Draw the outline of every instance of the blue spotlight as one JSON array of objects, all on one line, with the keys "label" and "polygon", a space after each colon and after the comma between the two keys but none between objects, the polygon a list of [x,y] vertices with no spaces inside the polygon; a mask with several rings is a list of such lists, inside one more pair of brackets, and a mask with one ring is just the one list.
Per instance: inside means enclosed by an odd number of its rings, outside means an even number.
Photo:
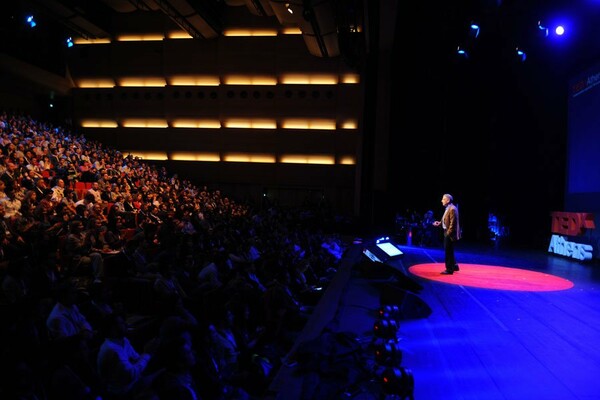
[{"label": "blue spotlight", "polygon": [[477,38],[480,32],[480,28],[478,24],[474,23],[473,22],[470,26],[470,34],[474,37],[472,38]]},{"label": "blue spotlight", "polygon": [[516,50],[516,54],[518,59],[522,62],[524,62],[526,59],[526,53],[517,47]]},{"label": "blue spotlight", "polygon": [[541,21],[538,21],[538,29],[542,34],[545,37],[549,36],[548,35],[548,28],[545,27],[545,25],[543,25]]},{"label": "blue spotlight", "polygon": [[38,24],[35,21],[33,16],[31,15],[29,16],[27,16],[26,21],[28,25],[32,28],[33,28]]},{"label": "blue spotlight", "polygon": [[556,27],[555,30],[556,35],[561,36],[565,33],[565,29],[564,26],[560,25]]},{"label": "blue spotlight", "polygon": [[458,46],[457,49],[457,53],[460,57],[467,58],[468,58],[468,53],[465,49],[460,46]]},{"label": "blue spotlight", "polygon": [[69,48],[73,47],[74,43],[73,42],[72,37],[68,37],[66,40],[66,44],[68,48]]}]

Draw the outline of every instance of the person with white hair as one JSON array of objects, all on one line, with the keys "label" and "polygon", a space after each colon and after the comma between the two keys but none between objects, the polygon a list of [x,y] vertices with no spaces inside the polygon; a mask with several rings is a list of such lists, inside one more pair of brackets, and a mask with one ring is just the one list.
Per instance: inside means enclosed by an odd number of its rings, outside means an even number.
[{"label": "person with white hair", "polygon": [[456,262],[454,248],[454,242],[458,241],[461,237],[459,222],[459,215],[457,206],[453,204],[453,197],[449,194],[444,194],[442,197],[441,202],[445,209],[442,219],[433,223],[434,226],[439,226],[441,225],[444,231],[444,240],[443,240],[445,255],[445,270],[440,273],[449,276],[460,269]]}]

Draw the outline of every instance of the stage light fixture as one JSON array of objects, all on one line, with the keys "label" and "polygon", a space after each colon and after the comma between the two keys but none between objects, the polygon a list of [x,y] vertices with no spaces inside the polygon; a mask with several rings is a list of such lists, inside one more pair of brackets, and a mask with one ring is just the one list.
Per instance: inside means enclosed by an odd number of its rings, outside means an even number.
[{"label": "stage light fixture", "polygon": [[294,13],[292,8],[291,7],[289,3],[285,3],[285,7],[290,14],[293,14]]},{"label": "stage light fixture", "polygon": [[73,47],[74,43],[72,37],[68,37],[66,40],[66,44],[68,48],[69,48]]},{"label": "stage light fixture", "polygon": [[558,25],[554,30],[556,35],[561,36],[565,33],[565,29],[564,26],[560,25]]},{"label": "stage light fixture", "polygon": [[382,243],[385,242],[389,242],[390,238],[387,236],[383,236],[385,237],[381,237],[377,239],[376,240],[376,244]]},{"label": "stage light fixture", "polygon": [[387,368],[382,372],[381,376],[382,390],[389,395],[398,396],[399,399],[414,399],[414,378],[411,370],[401,367],[395,368]]},{"label": "stage light fixture", "polygon": [[395,305],[385,305],[381,307],[380,308],[378,312],[379,318],[383,320],[392,320],[397,321],[401,320],[402,316],[401,310],[400,310],[399,306]]},{"label": "stage light fixture", "polygon": [[527,57],[525,52],[517,47],[516,50],[516,55],[518,60],[522,62],[524,62],[525,61]]},{"label": "stage light fixture", "polygon": [[382,366],[398,366],[401,364],[403,353],[398,342],[394,340],[386,342],[380,343],[376,345],[375,352],[375,359],[376,363]]},{"label": "stage light fixture", "polygon": [[458,46],[457,49],[457,55],[462,58],[467,59],[468,59],[469,56],[468,53],[464,47]]},{"label": "stage light fixture", "polygon": [[538,25],[538,30],[541,32],[544,37],[547,37],[549,33],[549,31],[547,27],[543,24],[542,25],[542,21],[538,21],[537,27]]},{"label": "stage light fixture", "polygon": [[397,339],[397,333],[399,329],[399,325],[397,321],[393,320],[387,320],[383,319],[381,320],[377,320],[374,324],[373,328],[375,337],[386,339]]},{"label": "stage light fixture", "polygon": [[470,33],[471,37],[476,38],[479,36],[480,31],[480,27],[479,25],[475,23],[471,23],[470,28]]},{"label": "stage light fixture", "polygon": [[26,21],[30,28],[34,28],[37,24],[35,20],[34,19],[33,15],[29,15],[28,17],[27,15]]}]

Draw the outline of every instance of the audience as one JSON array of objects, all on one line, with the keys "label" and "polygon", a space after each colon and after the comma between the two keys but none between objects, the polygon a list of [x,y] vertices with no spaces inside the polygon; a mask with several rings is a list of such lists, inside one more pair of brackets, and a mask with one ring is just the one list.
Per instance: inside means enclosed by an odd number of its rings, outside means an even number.
[{"label": "audience", "polygon": [[[87,398],[132,398],[134,391],[139,397],[159,399],[239,399],[261,394],[309,316],[320,294],[312,289],[326,286],[338,265],[345,246],[337,236],[323,234],[305,210],[284,210],[274,205],[258,209],[232,200],[218,190],[212,191],[145,162],[58,127],[36,121],[27,116],[0,112],[0,263],[1,301],[5,306],[0,337],[4,338],[2,371],[14,369],[17,382],[0,381],[0,399],[18,394],[30,397],[42,392],[50,399]],[[154,338],[158,350],[152,358],[142,348]]]}]

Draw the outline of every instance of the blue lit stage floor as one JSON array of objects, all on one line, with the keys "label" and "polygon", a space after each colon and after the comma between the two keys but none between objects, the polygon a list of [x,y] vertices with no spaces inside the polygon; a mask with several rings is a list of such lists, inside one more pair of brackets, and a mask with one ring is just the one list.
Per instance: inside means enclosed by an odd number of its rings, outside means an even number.
[{"label": "blue lit stage floor", "polygon": [[[470,247],[461,243],[457,248],[457,262],[467,264],[494,265],[548,274],[573,282],[573,288],[553,291],[504,290],[467,286],[447,281],[457,276],[445,277],[446,281],[425,279],[409,273],[410,266],[421,264],[439,263],[439,271],[443,270],[443,249],[399,246],[405,254],[382,265],[365,260],[359,245],[347,253],[345,262],[315,311],[304,341],[314,340],[329,332],[351,334],[356,340],[355,355],[341,361],[347,369],[332,382],[309,368],[284,367],[273,385],[273,397],[284,399],[317,399],[319,395],[337,393],[335,398],[385,399],[385,386],[381,385],[379,377],[384,368],[375,362],[375,343],[384,341],[373,334],[382,300],[397,299],[404,312],[395,335],[401,355],[390,363],[409,371],[414,380],[414,398],[418,400],[487,399],[585,400],[600,399],[600,269],[598,262],[586,263],[541,252],[512,251],[487,247]],[[415,283],[423,289],[417,291],[405,290]],[[378,267],[383,274],[369,276]]]}]

